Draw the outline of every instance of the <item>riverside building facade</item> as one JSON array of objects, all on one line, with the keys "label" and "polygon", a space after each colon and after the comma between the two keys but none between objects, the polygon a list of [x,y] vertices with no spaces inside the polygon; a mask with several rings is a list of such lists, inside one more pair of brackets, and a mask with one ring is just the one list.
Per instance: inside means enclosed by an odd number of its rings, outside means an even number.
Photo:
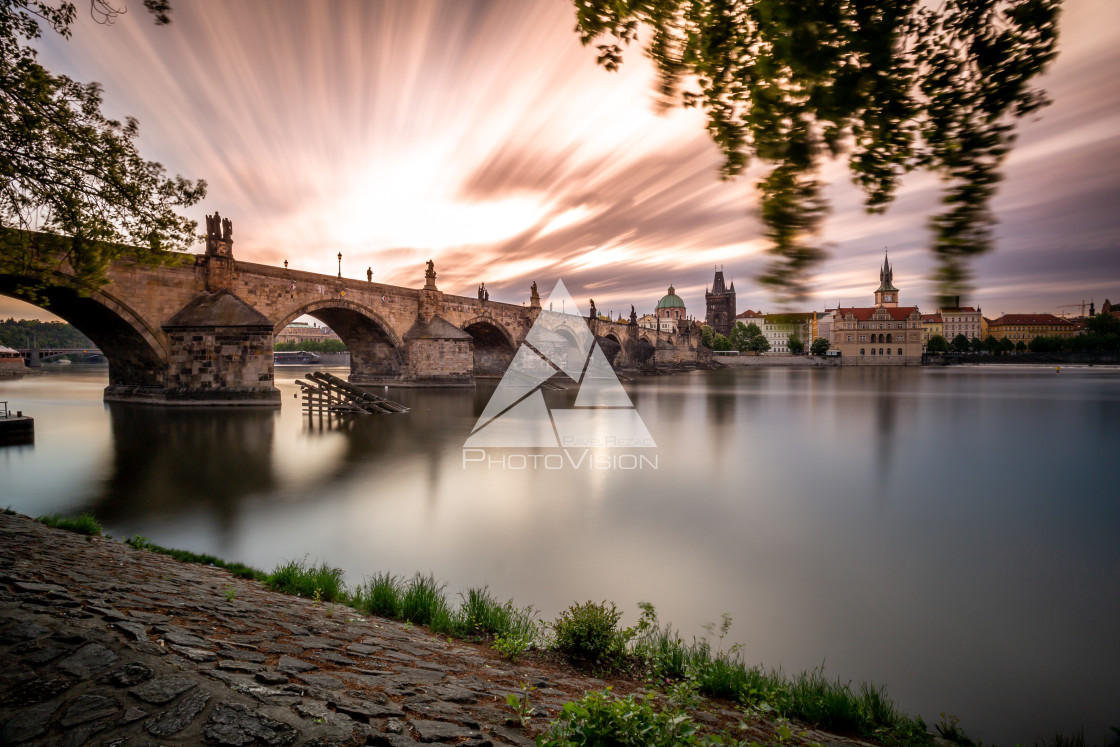
[{"label": "riverside building facade", "polygon": [[922,353],[922,317],[917,306],[899,306],[899,289],[893,285],[893,270],[886,255],[880,274],[880,284],[874,293],[875,305],[870,307],[840,307],[833,312],[831,348],[840,351],[844,365],[920,365]]}]

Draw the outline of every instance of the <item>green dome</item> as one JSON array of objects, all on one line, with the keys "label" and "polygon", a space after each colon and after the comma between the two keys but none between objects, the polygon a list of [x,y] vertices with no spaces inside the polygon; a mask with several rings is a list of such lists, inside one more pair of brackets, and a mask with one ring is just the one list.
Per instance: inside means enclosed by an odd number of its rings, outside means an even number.
[{"label": "green dome", "polygon": [[660,299],[655,309],[670,308],[684,308],[685,304],[681,298],[675,294],[675,290],[673,286],[668,287],[668,294]]}]

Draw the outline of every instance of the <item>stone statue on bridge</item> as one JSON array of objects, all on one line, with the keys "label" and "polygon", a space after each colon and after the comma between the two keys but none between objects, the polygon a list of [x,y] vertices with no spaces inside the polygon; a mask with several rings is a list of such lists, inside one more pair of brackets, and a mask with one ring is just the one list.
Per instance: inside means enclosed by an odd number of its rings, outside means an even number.
[{"label": "stone statue on bridge", "polygon": [[540,307],[540,298],[536,281],[532,281],[531,287],[530,306],[538,308]]},{"label": "stone statue on bridge", "polygon": [[367,282],[372,282],[372,280],[373,272],[371,267],[367,267]]},{"label": "stone statue on bridge", "polygon": [[590,305],[590,311],[589,318],[593,320],[597,318],[597,312],[595,303],[593,299],[590,299],[589,303]]},{"label": "stone statue on bridge", "polygon": [[232,220],[221,218],[220,213],[216,211],[213,215],[206,215],[207,231],[206,244],[208,256],[232,256]]},{"label": "stone statue on bridge", "polygon": [[637,326],[638,323],[635,309],[633,305],[631,305],[631,309],[630,313],[629,324],[632,326]]},{"label": "stone statue on bridge", "polygon": [[486,288],[485,283],[481,283],[478,289],[478,299],[481,301],[489,301],[489,294]]},{"label": "stone statue on bridge", "polygon": [[436,272],[434,268],[434,260],[428,260],[425,275],[425,289],[436,290]]}]

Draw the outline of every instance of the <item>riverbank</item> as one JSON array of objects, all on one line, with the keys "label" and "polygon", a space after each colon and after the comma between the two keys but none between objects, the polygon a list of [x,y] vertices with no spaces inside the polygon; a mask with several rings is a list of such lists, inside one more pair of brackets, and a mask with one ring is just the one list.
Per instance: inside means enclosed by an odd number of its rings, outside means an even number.
[{"label": "riverbank", "polygon": [[842,360],[838,357],[826,357],[803,355],[796,356],[790,355],[741,355],[737,356],[713,356],[713,360],[728,367],[838,367]]},{"label": "riverbank", "polygon": [[[0,647],[5,665],[0,680],[0,742],[49,744],[142,743],[153,737],[162,743],[390,745],[396,747],[424,742],[529,745],[567,703],[610,685],[617,696],[642,691],[642,682],[624,677],[602,680],[543,652],[512,662],[484,645],[453,641],[405,623],[359,613],[350,608],[274,592],[220,568],[183,562],[103,537],[88,537],[43,525],[19,514],[0,515],[0,583],[6,591],[0,606]],[[863,742],[792,725],[790,738],[781,737],[783,723],[749,716],[729,703],[700,697],[689,712],[701,728],[763,743],[859,745]],[[523,685],[532,688],[525,727],[507,698],[524,694]]]}]

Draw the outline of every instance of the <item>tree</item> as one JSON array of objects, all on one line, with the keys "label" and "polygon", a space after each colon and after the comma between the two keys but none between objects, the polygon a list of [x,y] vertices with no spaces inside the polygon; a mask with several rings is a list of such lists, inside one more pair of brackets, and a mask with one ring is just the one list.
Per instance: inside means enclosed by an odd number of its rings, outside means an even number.
[{"label": "tree", "polygon": [[[47,284],[70,281],[82,292],[105,283],[104,271],[112,260],[127,254],[144,263],[169,262],[170,251],[186,249],[195,242],[196,223],[177,214],[175,208],[193,205],[205,196],[206,182],[167,177],[161,164],[141,159],[134,142],[139,129],[135,119],[127,118],[124,125],[101,114],[102,93],[99,83],[84,84],[50,73],[37,62],[37,52],[28,44],[42,36],[41,23],[67,39],[76,14],[73,2],[45,0],[0,0],[0,226],[20,231],[4,231],[0,270],[27,278],[20,291],[32,297]],[[90,11],[106,24],[121,12],[103,0],[91,0]],[[157,24],[169,23],[167,0],[145,0],[145,4],[155,16]],[[65,236],[66,241],[50,241],[26,232],[32,230]],[[68,269],[74,278],[68,281],[55,274]]]},{"label": "tree", "polygon": [[718,333],[714,334],[712,350],[717,351],[729,351],[733,349],[733,347],[728,337]]},{"label": "tree", "polygon": [[818,173],[824,156],[847,155],[854,182],[864,190],[869,212],[882,212],[892,199],[902,174],[920,167],[938,172],[947,186],[942,201],[948,209],[931,219],[938,291],[944,301],[966,292],[969,285],[968,259],[991,249],[994,218],[989,207],[1014,135],[1014,120],[1047,104],[1045,95],[1028,84],[1055,58],[1060,0],[949,0],[935,4],[914,0],[783,2],[763,0],[574,0],[581,42],[600,41],[598,62],[612,72],[622,63],[622,47],[637,39],[640,24],[651,31],[644,49],[657,67],[659,100],[664,108],[677,101],[706,110],[709,134],[724,154],[723,178],[743,174],[753,157],[767,163],[768,171],[756,185],[761,199],[761,213],[773,260],[759,279],[787,299],[805,298],[810,272],[825,256],[815,238],[827,209]]},{"label": "tree", "polygon": [[995,355],[999,353],[1000,349],[1000,343],[993,335],[989,335],[982,341],[982,348],[990,354]]},{"label": "tree", "polygon": [[1085,319],[1084,324],[1085,329],[1094,334],[1101,335],[1116,334],[1120,335],[1120,316],[1115,316],[1111,314],[1101,313]]},{"label": "tree", "polygon": [[1021,340],[1015,343],[1015,350],[1018,352],[1025,352],[1027,349],[1027,344]]},{"label": "tree", "polygon": [[794,355],[800,355],[804,353],[805,346],[803,342],[796,333],[791,333],[788,339],[787,347],[788,347],[790,353]]},{"label": "tree", "polygon": [[952,352],[957,353],[968,353],[970,346],[969,339],[963,334],[957,334],[949,344]]},{"label": "tree", "polygon": [[1028,345],[1029,350],[1032,352],[1044,353],[1049,352],[1058,352],[1067,349],[1069,345],[1067,338],[1056,336],[1039,336],[1034,338]]},{"label": "tree", "polygon": [[983,343],[980,339],[976,337],[969,338],[969,348],[971,352],[979,353],[984,350]]},{"label": "tree", "polygon": [[769,351],[771,346],[768,340],[762,333],[751,337],[747,345],[747,351],[759,354]]},{"label": "tree", "polygon": [[950,347],[949,342],[943,335],[932,335],[927,343],[927,352],[932,353],[943,353],[948,352]]},{"label": "tree", "polygon": [[701,326],[702,344],[709,349],[713,349],[714,330],[706,324]]},{"label": "tree", "polygon": [[730,341],[733,347],[741,352],[747,351],[750,339],[761,334],[759,327],[753,322],[747,325],[740,321],[736,323],[731,332]]},{"label": "tree", "polygon": [[1001,354],[1011,353],[1017,347],[1012,343],[1008,337],[1005,336],[999,340],[999,350]]},{"label": "tree", "polygon": [[824,338],[815,338],[811,344],[810,349],[811,355],[822,357],[827,353],[830,348],[830,342]]}]

